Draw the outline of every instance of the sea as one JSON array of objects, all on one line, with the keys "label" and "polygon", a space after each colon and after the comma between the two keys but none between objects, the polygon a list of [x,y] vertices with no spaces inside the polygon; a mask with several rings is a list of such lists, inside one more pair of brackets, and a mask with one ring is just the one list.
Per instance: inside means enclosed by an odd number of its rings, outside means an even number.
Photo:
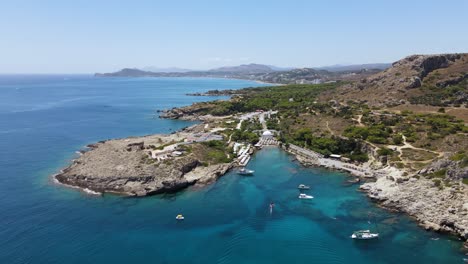
[{"label": "sea", "polygon": [[[377,263],[463,263],[462,243],[456,237],[424,231],[415,221],[403,214],[390,212],[378,207],[358,190],[358,185],[347,185],[348,174],[301,166],[291,155],[275,147],[267,147],[255,154],[247,167],[256,171],[252,177],[239,176],[233,170],[208,187],[191,187],[181,192],[141,198],[128,198],[115,195],[98,196],[54,183],[51,176],[69,163],[88,144],[101,140],[159,133],[170,133],[195,123],[186,121],[159,119],[157,111],[201,101],[226,99],[226,97],[193,97],[185,94],[216,89],[233,89],[266,85],[242,80],[200,78],[97,78],[90,75],[0,75],[0,263],[204,263]],[[356,241],[350,238],[352,231],[368,228],[381,234],[378,240]],[[312,186],[307,193],[315,197],[310,200],[299,200],[297,186],[302,183]],[[176,214],[184,214],[185,221],[175,221]],[[276,204],[271,212],[269,208],[270,203]]]}]

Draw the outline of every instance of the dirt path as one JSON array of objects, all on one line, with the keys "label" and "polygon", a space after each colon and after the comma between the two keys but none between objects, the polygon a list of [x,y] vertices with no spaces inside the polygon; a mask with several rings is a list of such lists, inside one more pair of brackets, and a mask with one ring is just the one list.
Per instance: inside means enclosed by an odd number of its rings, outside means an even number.
[{"label": "dirt path", "polygon": [[362,119],[363,115],[361,114],[357,116],[357,119],[354,118],[352,119],[358,122],[358,125],[356,126],[363,127],[366,125],[362,124]]},{"label": "dirt path", "polygon": [[[401,146],[391,145],[387,145],[387,148],[389,148],[395,151],[398,151],[398,156],[402,163],[405,164],[417,162],[422,162],[420,161],[411,161],[407,159],[406,159],[402,156],[403,154],[403,149],[411,149],[429,152],[437,155],[437,158],[439,158],[443,156],[444,154],[443,152],[439,152],[421,148],[416,147],[408,143],[406,138],[403,134],[402,136],[403,140],[403,145]],[[424,162],[429,162],[430,160],[426,161]]]},{"label": "dirt path", "polygon": [[236,128],[238,130],[242,129],[241,128],[242,122],[245,120],[241,119],[237,125]]},{"label": "dirt path", "polygon": [[326,126],[328,130],[331,134],[332,136],[335,135],[333,131],[331,130],[329,126],[329,122],[327,120],[326,122]]}]

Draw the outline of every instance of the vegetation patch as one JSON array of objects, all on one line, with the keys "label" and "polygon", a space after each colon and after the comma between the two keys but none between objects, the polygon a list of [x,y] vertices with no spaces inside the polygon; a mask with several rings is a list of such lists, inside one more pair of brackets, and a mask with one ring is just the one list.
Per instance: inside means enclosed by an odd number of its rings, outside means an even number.
[{"label": "vegetation patch", "polygon": [[417,161],[428,161],[433,159],[437,157],[437,154],[427,151],[423,150],[406,148],[403,148],[402,151],[402,157],[408,160]]},{"label": "vegetation patch", "polygon": [[422,104],[436,106],[448,106],[452,105],[456,106],[466,102],[468,91],[468,82],[465,78],[465,80],[455,85],[444,87],[439,87],[435,85],[423,85],[420,89],[423,95],[414,96],[409,99],[412,104]]},{"label": "vegetation patch", "polygon": [[446,176],[447,169],[442,169],[440,170],[427,175],[428,178],[435,178],[444,179]]},{"label": "vegetation patch", "polygon": [[459,151],[451,157],[450,158],[451,160],[456,161],[460,161],[460,167],[467,167],[468,165],[468,155],[464,152],[466,151]]},{"label": "vegetation patch", "polygon": [[468,178],[463,178],[462,181],[464,184],[468,185]]},{"label": "vegetation patch", "polygon": [[234,156],[231,149],[228,147],[224,141],[214,140],[213,141],[209,141],[191,145],[193,150],[192,151],[201,162],[205,166],[217,164],[222,163],[228,163],[232,161]]},{"label": "vegetation patch", "polygon": [[341,154],[349,158],[354,161],[364,162],[368,160],[368,155],[362,151],[362,145],[360,141],[353,139],[347,139],[339,137],[334,136],[330,137],[319,137],[314,135],[311,129],[307,128],[302,128],[297,131],[294,134],[287,138],[287,141],[292,143],[315,151],[324,155]]}]

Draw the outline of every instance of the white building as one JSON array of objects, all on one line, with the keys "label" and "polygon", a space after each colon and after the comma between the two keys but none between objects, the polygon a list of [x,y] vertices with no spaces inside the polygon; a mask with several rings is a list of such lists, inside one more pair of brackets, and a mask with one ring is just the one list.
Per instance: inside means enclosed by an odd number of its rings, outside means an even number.
[{"label": "white building", "polygon": [[273,137],[273,135],[271,131],[267,130],[265,131],[264,131],[262,135],[262,139],[272,139]]}]

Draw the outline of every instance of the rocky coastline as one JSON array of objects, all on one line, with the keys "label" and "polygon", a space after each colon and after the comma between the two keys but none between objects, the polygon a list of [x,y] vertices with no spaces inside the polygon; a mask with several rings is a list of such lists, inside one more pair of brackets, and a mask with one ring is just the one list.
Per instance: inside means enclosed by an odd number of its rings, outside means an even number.
[{"label": "rocky coastline", "polygon": [[[465,245],[468,250],[468,189],[462,185],[454,185],[449,188],[440,188],[435,185],[433,181],[425,178],[424,175],[437,170],[442,166],[451,168],[449,174],[462,176],[468,173],[468,168],[459,168],[446,159],[438,161],[424,169],[419,171],[412,175],[407,175],[405,171],[397,168],[376,163],[371,166],[372,174],[367,178],[349,171],[345,171],[354,177],[358,177],[363,184],[358,188],[367,194],[366,195],[380,206],[391,211],[403,212],[412,217],[422,227],[427,230],[452,234],[464,241]],[[303,166],[312,167],[321,167],[331,170],[344,171],[337,168],[321,165],[316,159],[312,159],[283,148],[295,157]]]},{"label": "rocky coastline", "polygon": [[188,106],[176,108],[176,107],[169,109],[162,110],[158,111],[160,118],[171,119],[183,120],[192,121],[208,121],[216,119],[223,119],[228,117],[217,117],[207,114],[207,111],[214,107],[213,102],[199,102],[201,103],[196,103]]},{"label": "rocky coastline", "polygon": [[[108,140],[88,145],[87,151],[80,151],[81,155],[54,177],[59,183],[98,193],[112,193],[127,196],[145,196],[163,193],[169,193],[178,191],[192,185],[205,185],[210,184],[230,170],[234,165],[234,163],[209,164],[198,156],[192,153],[184,153],[180,155],[157,161],[150,158],[151,152],[160,148],[164,151],[163,147],[182,140],[187,136],[189,131],[199,129],[199,124],[195,126],[180,132],[168,135],[155,135]],[[168,150],[168,156],[178,149]]]},{"label": "rocky coastline", "polygon": [[458,184],[454,183],[449,186],[444,187],[428,177],[431,173],[437,172],[441,167],[448,168],[448,174],[454,177],[462,177],[468,175],[468,168],[463,168],[456,163],[445,158],[440,160],[436,161],[425,168],[411,175],[403,176],[404,174],[397,175],[387,174],[376,178],[376,181],[366,183],[360,186],[360,189],[366,192],[369,197],[380,205],[385,208],[401,211],[413,217],[421,226],[427,230],[450,233],[459,236],[468,246],[468,188],[462,184]]}]

